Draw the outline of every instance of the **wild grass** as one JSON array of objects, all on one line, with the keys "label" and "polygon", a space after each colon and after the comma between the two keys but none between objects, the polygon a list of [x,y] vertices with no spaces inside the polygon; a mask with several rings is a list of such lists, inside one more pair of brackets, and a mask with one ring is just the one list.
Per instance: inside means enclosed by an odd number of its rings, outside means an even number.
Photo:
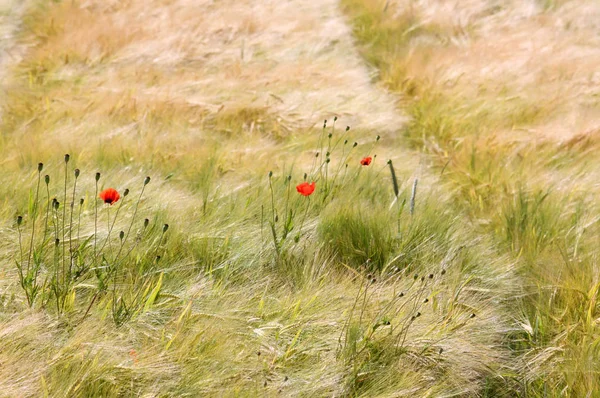
[{"label": "wild grass", "polygon": [[[598,144],[587,116],[577,120],[578,131],[561,141],[545,131],[581,105],[593,113],[593,92],[573,88],[592,62],[575,72],[558,62],[547,65],[560,73],[566,95],[556,95],[551,77],[538,75],[539,97],[526,78],[489,83],[501,73],[465,80],[459,76],[475,69],[473,59],[461,60],[457,45],[494,36],[526,11],[516,2],[490,9],[476,0],[460,10],[458,23],[446,17],[454,14],[418,1],[410,7],[401,2],[342,1],[363,54],[387,89],[402,96],[398,104],[411,118],[404,124],[391,96],[372,86],[335,2],[281,2],[264,9],[245,1],[235,2],[236,17],[222,4],[181,0],[170,2],[31,1],[16,39],[24,57],[13,62],[3,87],[0,148],[2,152],[0,227],[0,338],[0,396],[560,396],[581,396],[598,390],[598,208],[591,195],[598,185],[582,185]],[[581,16],[568,2],[537,4],[545,18]],[[102,204],[97,191],[110,187],[131,193],[112,206]],[[444,74],[428,66],[452,62],[459,68]],[[315,191],[303,197],[295,186],[315,182]],[[111,228],[106,218],[117,219],[106,247],[98,251]],[[133,250],[118,263],[120,245]],[[58,250],[45,235],[60,234]],[[136,206],[145,176],[152,178]],[[515,31],[508,31],[502,43],[509,47]],[[593,25],[583,20],[578,26],[587,31]],[[45,174],[50,176],[49,196],[45,189]],[[327,117],[324,129],[312,127]],[[74,187],[74,169],[81,170]],[[578,93],[582,101],[568,103]],[[93,266],[102,256],[105,266]],[[70,154],[65,173],[64,153]],[[95,172],[102,172],[97,189]]]},{"label": "wild grass", "polygon": [[[586,137],[587,133],[577,133],[578,126],[564,128],[563,136],[553,135],[558,126],[552,115],[577,118],[587,111],[580,101],[585,97],[574,82],[577,72],[564,79],[560,90],[540,77],[538,69],[516,68],[518,76],[509,82],[497,72],[505,70],[501,63],[514,64],[523,53],[503,53],[502,44],[527,41],[509,27],[511,18],[521,13],[518,3],[508,2],[495,9],[476,1],[463,6],[455,17],[432,5],[348,0],[343,2],[355,26],[355,31],[366,57],[378,68],[383,84],[404,96],[404,104],[411,118],[404,133],[408,143],[426,154],[454,192],[454,205],[467,211],[478,234],[491,237],[500,252],[510,254],[522,279],[523,296],[517,296],[509,311],[517,330],[507,334],[506,345],[519,365],[511,376],[517,384],[495,385],[492,395],[549,396],[596,394],[600,388],[597,383],[599,362],[593,357],[597,344],[597,326],[589,327],[598,314],[596,277],[597,255],[595,243],[583,244],[587,238],[595,240],[598,214],[593,198],[597,193],[596,186],[581,177],[585,171],[592,172],[598,163],[589,156],[588,143],[576,149],[570,144]],[[554,21],[567,12],[573,20],[585,21],[585,2],[578,2],[579,11],[567,3],[539,2],[535,13]],[[519,27],[539,39],[536,45],[546,40],[538,35],[546,30],[546,22],[532,18]],[[484,65],[492,72],[486,77],[479,68],[488,40],[494,40],[498,49],[494,60]],[[565,29],[559,38],[565,47],[575,51],[575,37]],[[563,53],[556,48],[543,66],[548,68],[563,61]],[[547,96],[543,100],[529,101],[543,91]],[[481,58],[471,57],[461,49],[466,47]],[[464,72],[468,79],[450,77]],[[435,62],[448,68],[443,71],[434,66]],[[495,30],[503,28],[502,36]]]}]

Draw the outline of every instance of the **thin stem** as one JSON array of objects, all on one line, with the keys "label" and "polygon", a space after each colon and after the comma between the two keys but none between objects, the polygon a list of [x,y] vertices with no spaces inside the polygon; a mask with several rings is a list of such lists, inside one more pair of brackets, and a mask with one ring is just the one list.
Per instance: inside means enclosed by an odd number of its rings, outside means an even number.
[{"label": "thin stem", "polygon": [[45,220],[44,233],[43,244],[43,248],[46,242],[48,229],[48,223],[50,207],[50,202],[49,185],[50,184],[46,183],[47,193],[47,208]]},{"label": "thin stem", "polygon": [[41,179],[41,169],[38,172],[38,178],[35,197],[33,211],[32,230],[29,250],[27,264],[27,275],[29,275],[30,269],[31,258],[33,251],[33,246],[35,231],[35,225],[37,217],[37,212],[39,192],[40,185]]},{"label": "thin stem", "polygon": [[[70,260],[68,278],[70,279],[72,275],[73,261],[73,253],[72,240],[73,220],[73,216],[75,200],[76,191],[76,187],[78,178],[77,174],[76,174],[74,183],[72,196],[72,200],[70,204],[71,211],[70,212],[69,235],[69,254]],[[78,172],[78,169],[75,171]]]},{"label": "thin stem", "polygon": [[98,178],[96,178],[95,189],[95,193],[94,200],[95,208],[94,229],[94,264],[96,260],[97,250],[97,229],[98,209],[98,205],[97,207],[98,201]]}]

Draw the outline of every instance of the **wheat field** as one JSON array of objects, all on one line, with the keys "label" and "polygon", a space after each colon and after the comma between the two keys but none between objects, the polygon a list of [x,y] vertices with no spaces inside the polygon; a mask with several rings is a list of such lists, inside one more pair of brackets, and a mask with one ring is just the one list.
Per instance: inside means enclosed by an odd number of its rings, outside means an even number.
[{"label": "wheat field", "polygon": [[600,397],[600,205],[600,90],[600,4],[593,0],[287,0],[0,0],[0,259],[0,397],[190,397],[213,396],[390,397]]}]

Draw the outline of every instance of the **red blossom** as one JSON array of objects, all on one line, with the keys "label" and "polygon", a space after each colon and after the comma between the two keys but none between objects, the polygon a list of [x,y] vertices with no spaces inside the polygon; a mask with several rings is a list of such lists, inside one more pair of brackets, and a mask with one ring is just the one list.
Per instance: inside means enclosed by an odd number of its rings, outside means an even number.
[{"label": "red blossom", "polygon": [[116,189],[112,188],[107,188],[100,193],[99,196],[104,202],[109,204],[111,205],[115,203],[120,199],[120,195]]},{"label": "red blossom", "polygon": [[360,164],[364,166],[367,166],[371,164],[372,158],[373,157],[368,156],[362,159],[361,158]]},{"label": "red blossom", "polygon": [[315,181],[310,184],[308,182],[304,182],[296,186],[297,192],[304,196],[308,196],[312,194],[314,192],[315,188]]}]

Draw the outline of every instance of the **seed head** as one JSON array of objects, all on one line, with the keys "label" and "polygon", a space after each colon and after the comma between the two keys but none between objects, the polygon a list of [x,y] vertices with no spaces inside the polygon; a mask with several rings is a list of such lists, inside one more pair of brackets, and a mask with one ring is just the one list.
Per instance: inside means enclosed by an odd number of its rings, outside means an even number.
[{"label": "seed head", "polygon": [[22,223],[23,218],[20,214],[17,218],[17,224],[19,227]]},{"label": "seed head", "polygon": [[50,181],[50,177],[49,175],[45,175],[44,180],[46,184],[47,185],[48,185]]},{"label": "seed head", "polygon": [[55,241],[55,246],[58,246],[60,243],[60,239],[56,238]]},{"label": "seed head", "polygon": [[145,177],[144,181],[144,185],[146,185],[150,182],[151,178],[148,176],[146,177]]},{"label": "seed head", "polygon": [[70,159],[70,155],[69,154],[65,154],[64,159],[65,163],[68,163]]},{"label": "seed head", "polygon": [[345,131],[349,131],[350,130],[350,126],[347,126]]},{"label": "seed head", "polygon": [[471,319],[476,317],[476,314],[474,313],[473,312],[470,316]]},{"label": "seed head", "polygon": [[376,141],[379,141],[381,137],[378,135],[376,137]]},{"label": "seed head", "polygon": [[163,233],[165,233],[169,228],[169,224],[164,224],[163,227]]},{"label": "seed head", "polygon": [[359,144],[357,142],[354,142],[353,147],[355,147]]},{"label": "seed head", "polygon": [[147,218],[146,218],[144,220],[143,226],[144,224],[144,228],[145,228],[147,227],[149,223],[149,219]]},{"label": "seed head", "polygon": [[337,116],[334,117],[334,122],[338,120]]},{"label": "seed head", "polygon": [[328,136],[328,138],[332,138],[332,133],[329,133]]},{"label": "seed head", "polygon": [[38,172],[41,172],[43,169],[43,163],[39,162],[41,163],[38,163]]},{"label": "seed head", "polygon": [[443,275],[447,272],[445,271],[447,270],[443,269],[442,268],[441,275]]},{"label": "seed head", "polygon": [[427,299],[426,297],[423,302],[426,303],[429,301],[428,297]]},{"label": "seed head", "polygon": [[98,172],[96,172],[95,177],[95,181],[98,182],[101,176],[102,175]]},{"label": "seed head", "polygon": [[429,279],[433,279],[434,275],[433,274],[429,274]]},{"label": "seed head", "polygon": [[125,197],[129,194],[129,190],[127,187],[123,192],[123,197]]},{"label": "seed head", "polygon": [[119,236],[120,240],[123,240],[125,235],[124,231],[120,231]]},{"label": "seed head", "polygon": [[79,204],[82,205],[83,205],[84,201],[84,198],[80,198],[80,200]]},{"label": "seed head", "polygon": [[76,178],[78,178],[80,174],[80,168],[79,170],[78,168],[74,170],[75,179]]},{"label": "seed head", "polygon": [[270,179],[273,175],[273,172],[271,171],[269,171],[268,176]]},{"label": "seed head", "polygon": [[398,297],[403,297],[404,295],[404,293],[402,292],[400,293],[399,293]]}]

